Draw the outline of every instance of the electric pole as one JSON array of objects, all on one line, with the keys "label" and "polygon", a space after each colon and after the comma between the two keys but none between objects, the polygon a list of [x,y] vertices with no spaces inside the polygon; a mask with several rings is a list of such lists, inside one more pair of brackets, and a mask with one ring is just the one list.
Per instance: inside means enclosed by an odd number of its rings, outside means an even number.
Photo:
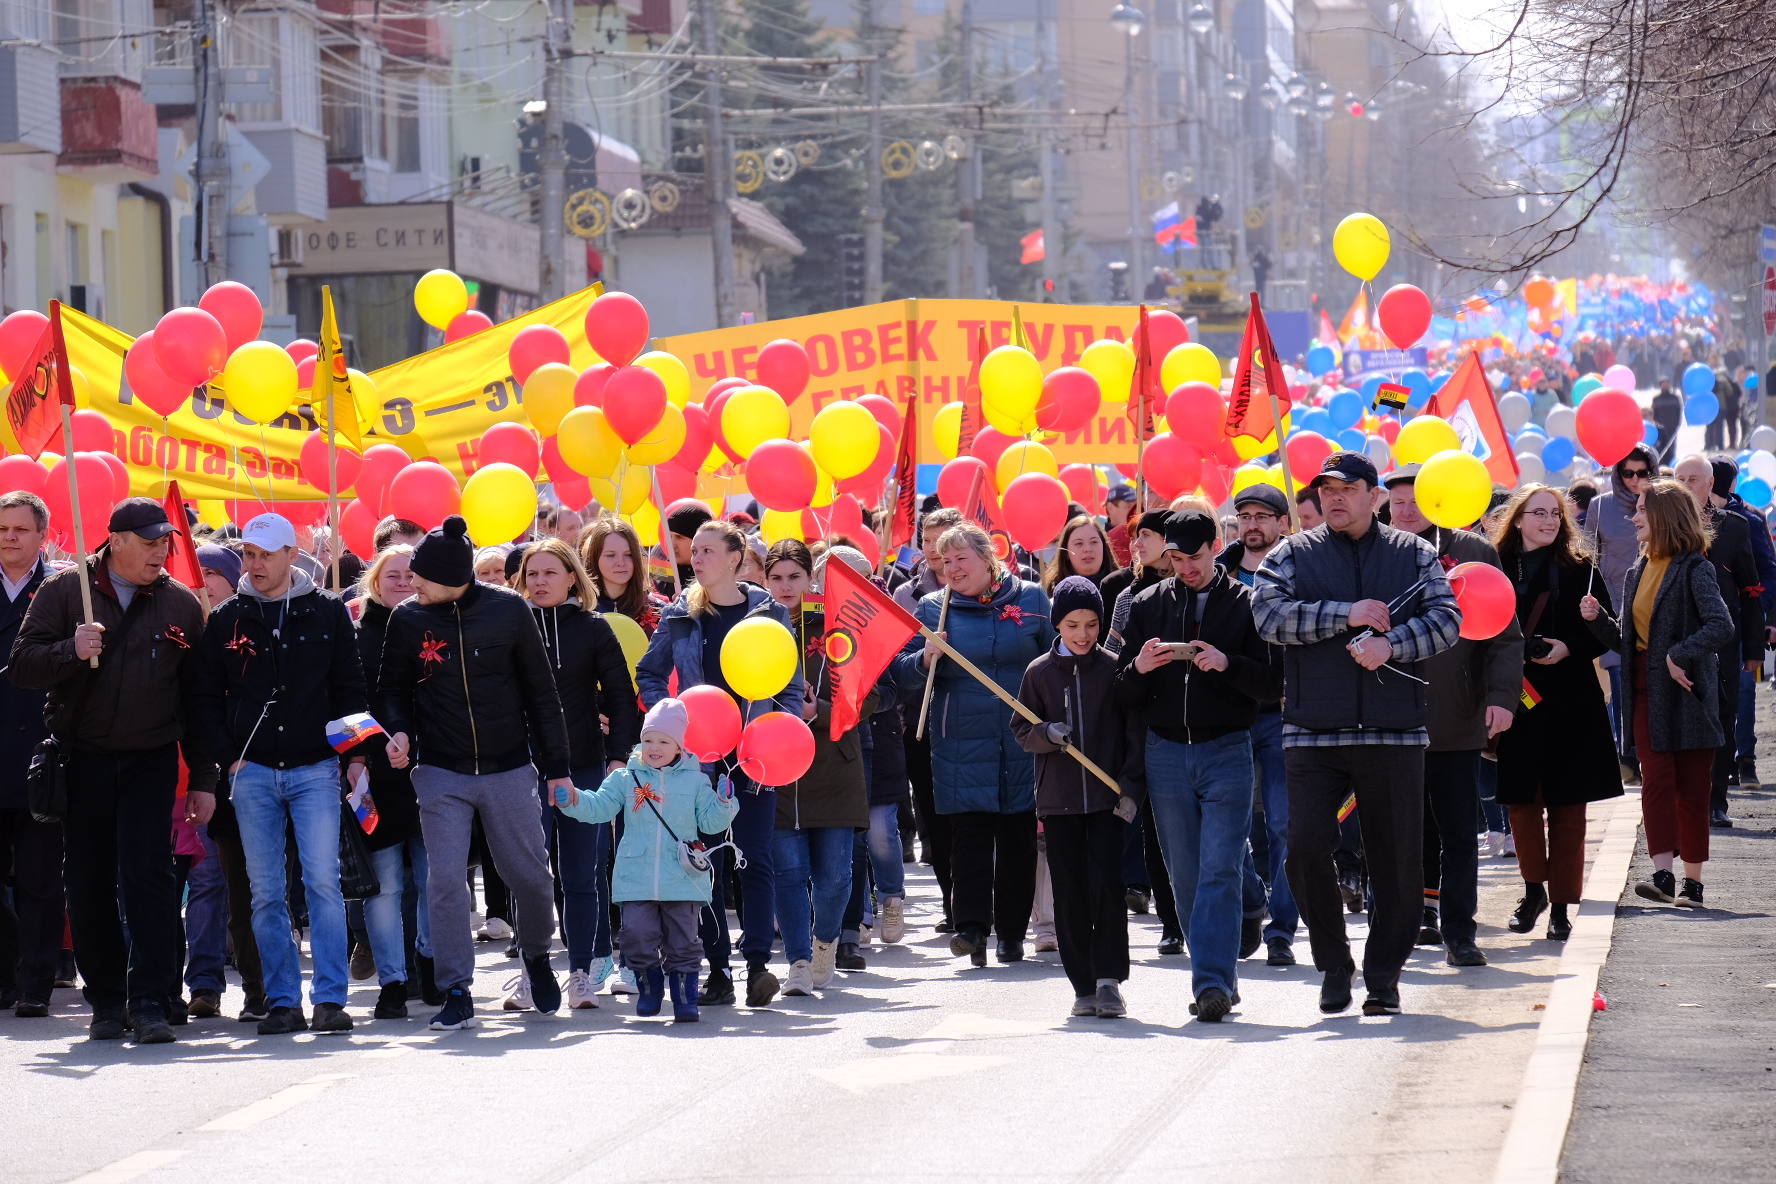
[{"label": "electric pole", "polygon": [[[737,279],[732,236],[732,218],[727,195],[733,172],[732,157],[723,125],[723,91],[720,65],[708,64],[705,97],[707,111],[705,161],[711,221],[717,327],[729,327],[738,323],[736,290]],[[697,10],[705,54],[719,56],[720,46],[717,0],[697,0]]]},{"label": "electric pole", "polygon": [[[976,144],[966,141],[965,154],[957,161],[958,207],[958,297],[965,299],[976,298],[974,214]],[[973,47],[973,0],[963,0],[960,30],[960,96],[963,103],[971,102],[974,60]]]},{"label": "electric pole", "polygon": [[[199,109],[199,145],[195,180],[200,197],[198,210],[202,231],[194,240],[195,257],[205,288],[228,279],[228,185],[229,177],[225,131],[221,116],[222,80],[217,61],[218,35],[217,0],[199,0],[199,37],[197,58]],[[195,303],[198,292],[186,295]]]},{"label": "electric pole", "polygon": [[567,161],[564,125],[565,60],[571,34],[568,22],[568,0],[548,0],[545,19],[544,100],[542,142],[538,160],[541,173],[541,266],[540,285],[543,302],[552,302],[566,296],[564,224],[566,199],[565,176]]},{"label": "electric pole", "polygon": [[882,269],[884,209],[882,187],[882,101],[880,49],[877,42],[873,9],[876,0],[864,0],[862,7],[864,51],[875,59],[866,64],[868,96],[871,105],[868,118],[868,143],[866,164],[867,192],[864,212],[864,283],[866,304],[879,303],[883,297]]}]

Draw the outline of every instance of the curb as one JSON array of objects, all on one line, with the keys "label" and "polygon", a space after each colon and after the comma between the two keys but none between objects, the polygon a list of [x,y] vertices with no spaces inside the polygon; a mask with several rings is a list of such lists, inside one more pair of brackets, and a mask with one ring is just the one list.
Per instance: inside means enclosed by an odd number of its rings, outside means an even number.
[{"label": "curb", "polygon": [[1560,1161],[1575,1102],[1577,1083],[1583,1065],[1599,972],[1611,949],[1615,916],[1638,836],[1641,813],[1638,791],[1618,798],[1584,888],[1583,897],[1556,974],[1494,1174],[1494,1184],[1556,1184]]}]

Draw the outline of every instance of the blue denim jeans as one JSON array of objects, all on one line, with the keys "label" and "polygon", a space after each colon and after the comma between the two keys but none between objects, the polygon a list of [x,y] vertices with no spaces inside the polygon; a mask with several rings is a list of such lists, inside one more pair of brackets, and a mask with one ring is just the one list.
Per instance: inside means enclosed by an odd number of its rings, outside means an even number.
[{"label": "blue denim jeans", "polygon": [[189,990],[211,990],[222,994],[226,989],[225,963],[227,944],[228,897],[218,846],[209,836],[207,824],[194,828],[205,849],[203,857],[191,869],[186,882],[185,926],[187,947],[185,982]]},{"label": "blue denim jeans", "polygon": [[339,841],[341,817],[340,776],[338,762],[330,760],[291,769],[275,769],[248,762],[232,779],[231,799],[235,808],[252,889],[253,927],[262,962],[267,1003],[271,1008],[302,1006],[300,956],[293,934],[286,896],[285,819],[294,829],[309,917],[313,976],[310,991],[311,1003],[346,1003],[348,936],[340,884]]},{"label": "blue denim jeans", "polygon": [[[609,863],[613,823],[588,824],[567,816],[551,804],[542,809],[542,823],[546,842],[556,856],[556,874],[562,893],[562,929],[569,956],[569,970],[590,970],[593,960],[611,956]],[[595,789],[602,779],[596,767],[572,770],[574,784]],[[546,782],[539,783],[539,794],[546,796]]]},{"label": "blue denim jeans", "polygon": [[887,804],[870,807],[870,826],[868,832],[868,850],[878,899],[904,897],[904,854],[899,826],[899,804]]},{"label": "blue denim jeans", "polygon": [[776,829],[773,844],[773,862],[775,870],[777,923],[782,936],[786,960],[791,963],[812,958],[812,941],[836,942],[840,935],[843,916],[852,891],[852,862],[855,831],[849,827],[825,827],[800,830]]},{"label": "blue denim jeans", "polygon": [[1235,991],[1242,915],[1242,874],[1249,847],[1254,763],[1251,734],[1241,730],[1210,741],[1184,745],[1149,734],[1145,751],[1150,803],[1192,960],[1194,996],[1213,986],[1231,994]]},{"label": "blue denim jeans", "polygon": [[371,853],[381,891],[363,902],[365,928],[378,973],[379,986],[406,980],[408,974],[405,937],[404,900],[406,884],[405,855],[411,852],[417,895],[417,910],[414,948],[419,955],[431,957],[429,921],[425,892],[428,864],[422,837],[415,837]]},{"label": "blue denim jeans", "polygon": [[1255,768],[1263,807],[1267,849],[1270,919],[1264,930],[1265,940],[1281,937],[1292,941],[1299,924],[1299,912],[1285,872],[1287,849],[1288,793],[1282,737],[1282,712],[1272,711],[1259,713],[1251,731]]},{"label": "blue denim jeans", "polygon": [[[748,966],[768,964],[776,938],[775,905],[777,889],[773,866],[777,789],[756,787],[737,770],[731,773],[740,810],[729,826],[735,843],[744,854],[746,865],[738,871],[742,906],[739,948]],[[725,905],[725,880],[733,855],[732,849],[721,849],[712,856],[714,891],[712,904],[700,912],[699,933],[711,970],[728,968],[732,944]],[[724,835],[702,835],[707,845],[713,846],[723,841]],[[707,765],[705,773],[718,767]]]}]

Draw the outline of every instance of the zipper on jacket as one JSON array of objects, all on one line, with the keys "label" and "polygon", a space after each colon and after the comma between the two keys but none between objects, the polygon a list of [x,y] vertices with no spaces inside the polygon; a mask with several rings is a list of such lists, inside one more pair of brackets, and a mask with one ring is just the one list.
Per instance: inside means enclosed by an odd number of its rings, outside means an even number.
[{"label": "zipper on jacket", "polygon": [[478,735],[466,669],[468,656],[464,640],[459,602],[453,602],[453,610],[455,614],[459,637],[459,653],[458,658],[471,734],[475,775],[480,776]]},{"label": "zipper on jacket", "polygon": [[[1361,539],[1351,542],[1353,566],[1356,578],[1356,596],[1358,600],[1363,599],[1364,587],[1361,551]],[[1357,724],[1359,728],[1364,726],[1363,692],[1366,681],[1360,666],[1357,687]],[[1371,530],[1376,529],[1376,524],[1372,523]]]},{"label": "zipper on jacket", "polygon": [[947,737],[947,726],[948,708],[950,704],[950,694],[946,692],[944,701],[944,705],[940,721],[940,735]]},{"label": "zipper on jacket", "polygon": [[[1083,718],[1083,699],[1076,662],[1074,666],[1074,689],[1070,692],[1063,687],[1064,715],[1078,737],[1080,751],[1084,753]],[[1084,766],[1080,765],[1082,800],[1082,813],[1089,813],[1089,786],[1087,782]],[[1081,706],[1079,720],[1075,720],[1072,703],[1076,697]]]}]

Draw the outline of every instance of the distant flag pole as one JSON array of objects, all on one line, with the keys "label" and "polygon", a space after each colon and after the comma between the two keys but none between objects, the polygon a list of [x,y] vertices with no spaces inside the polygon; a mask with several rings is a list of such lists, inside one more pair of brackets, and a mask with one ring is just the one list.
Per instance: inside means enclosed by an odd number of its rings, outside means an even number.
[{"label": "distant flag pole", "polygon": [[[77,565],[81,573],[80,584],[84,622],[90,626],[95,621],[91,589],[92,578],[86,571],[87,554],[83,534],[84,520],[82,516],[71,417],[75,399],[62,325],[60,301],[51,300],[50,305],[50,332],[62,432],[66,453],[65,459],[70,491],[71,526]],[[97,655],[88,659],[89,667],[96,669],[100,665]]]},{"label": "distant flag pole", "polygon": [[1149,424],[1148,417],[1147,396],[1150,383],[1148,349],[1148,311],[1144,302],[1139,308],[1135,339],[1136,366],[1134,380],[1138,389],[1137,419],[1136,423],[1137,449],[1136,475],[1137,515],[1145,504],[1143,455]]},{"label": "distant flag pole", "polygon": [[[349,384],[337,326],[336,313],[329,286],[322,285],[322,321],[315,379],[325,384],[325,411],[327,424],[328,494],[329,525],[332,563],[332,583],[335,590],[341,590],[341,555],[344,544],[340,534],[337,479],[337,430],[336,395],[339,377],[345,377]],[[356,409],[354,400],[353,413],[355,426]]]}]

